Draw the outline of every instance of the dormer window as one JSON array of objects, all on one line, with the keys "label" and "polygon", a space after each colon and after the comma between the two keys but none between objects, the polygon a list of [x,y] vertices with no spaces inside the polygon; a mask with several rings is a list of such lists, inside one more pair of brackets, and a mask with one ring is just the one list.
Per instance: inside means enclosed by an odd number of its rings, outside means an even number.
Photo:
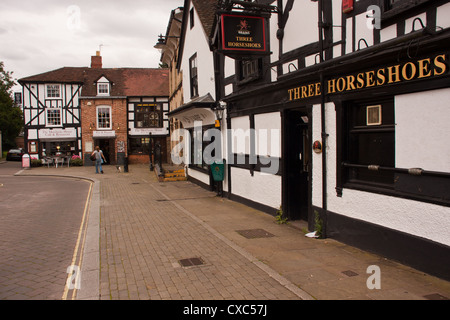
[{"label": "dormer window", "polygon": [[109,83],[98,83],[97,86],[97,94],[100,95],[109,95]]},{"label": "dormer window", "polygon": [[96,82],[97,88],[97,95],[100,96],[109,96],[110,94],[110,86],[111,84],[108,79],[107,79],[103,76]]}]

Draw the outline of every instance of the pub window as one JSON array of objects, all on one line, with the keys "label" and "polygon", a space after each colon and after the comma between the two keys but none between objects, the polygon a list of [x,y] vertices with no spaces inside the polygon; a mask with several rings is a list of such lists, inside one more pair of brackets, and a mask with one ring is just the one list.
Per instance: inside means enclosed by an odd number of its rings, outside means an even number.
[{"label": "pub window", "polygon": [[53,127],[54,126],[60,126],[62,125],[61,116],[61,109],[48,109],[47,108],[46,113],[47,126]]},{"label": "pub window", "polygon": [[112,128],[111,123],[111,107],[106,106],[108,107],[98,107],[97,110],[97,128],[100,130],[105,130],[110,129]]},{"label": "pub window", "polygon": [[[198,168],[204,170],[208,170],[208,165],[205,161],[204,154],[205,148],[212,143],[214,143],[214,138],[213,136],[209,142],[208,139],[203,139],[207,130],[213,128],[213,126],[206,126],[201,128],[203,130],[195,130],[191,129],[190,132],[191,141],[190,142],[190,163],[189,167],[194,168]],[[215,158],[215,153],[214,149],[211,156]]]},{"label": "pub window", "polygon": [[262,61],[261,59],[255,59],[251,60],[245,60],[238,62],[239,64],[239,70],[240,74],[239,77],[240,81],[249,81],[259,79],[261,75],[261,71]]},{"label": "pub window", "polygon": [[51,99],[54,98],[60,98],[61,96],[61,89],[59,84],[50,84],[46,86],[46,97]]},{"label": "pub window", "polygon": [[373,170],[378,167],[395,168],[395,132],[394,103],[392,99],[374,103],[348,103],[345,107],[347,128],[345,134],[345,149],[343,153],[345,165],[344,183],[369,185],[377,187],[393,188],[394,184],[394,172],[387,170]]},{"label": "pub window", "polygon": [[198,78],[197,59],[197,54],[195,54],[190,58],[189,62],[190,74],[190,89],[191,97],[196,97],[199,95],[198,88]]},{"label": "pub window", "polygon": [[161,124],[162,116],[162,109],[160,104],[137,104],[135,110],[136,110],[135,115],[135,124],[136,128],[153,128],[162,127],[162,122]]}]

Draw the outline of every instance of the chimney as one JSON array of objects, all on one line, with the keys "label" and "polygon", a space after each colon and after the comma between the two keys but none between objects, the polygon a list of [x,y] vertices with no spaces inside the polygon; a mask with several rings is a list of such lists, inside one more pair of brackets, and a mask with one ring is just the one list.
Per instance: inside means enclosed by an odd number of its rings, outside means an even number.
[{"label": "chimney", "polygon": [[100,54],[100,51],[96,51],[96,56],[91,56],[91,68],[94,69],[101,69],[102,67],[102,58]]}]

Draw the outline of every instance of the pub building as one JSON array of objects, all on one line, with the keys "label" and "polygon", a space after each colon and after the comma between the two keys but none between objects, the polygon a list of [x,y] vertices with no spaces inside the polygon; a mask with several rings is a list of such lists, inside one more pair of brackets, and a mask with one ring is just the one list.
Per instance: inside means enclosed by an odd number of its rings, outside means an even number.
[{"label": "pub building", "polygon": [[[204,71],[215,79],[215,106],[226,105],[221,130],[249,132],[245,138],[223,134],[222,152],[227,160],[223,188],[226,196],[272,214],[281,207],[288,220],[306,221],[309,230],[315,230],[316,218],[320,218],[324,236],[376,253],[449,280],[450,250],[450,147],[448,140],[450,113],[450,1],[392,1],[333,1],[329,0],[303,1],[280,0],[251,2],[235,1],[185,1],[184,19],[199,18],[205,7],[216,5],[218,9],[214,24],[204,36],[211,45],[210,65],[199,64],[195,71],[198,78],[205,78]],[[203,39],[190,36],[189,22],[183,20],[186,30],[180,41],[185,54],[180,61],[195,57],[193,50]],[[198,106],[173,111],[172,115],[181,119],[184,113],[194,119],[208,108]],[[189,175],[191,181],[213,188],[206,166],[200,174]],[[269,175],[263,171],[268,162],[279,163],[278,171]],[[184,77],[183,84],[185,90],[193,82]],[[264,131],[275,133],[275,139],[259,133]],[[230,25],[225,22],[231,16],[236,19]],[[198,81],[200,96],[206,94]],[[241,30],[247,31],[247,35],[238,35]],[[236,161],[238,157],[245,159],[245,163]]]}]

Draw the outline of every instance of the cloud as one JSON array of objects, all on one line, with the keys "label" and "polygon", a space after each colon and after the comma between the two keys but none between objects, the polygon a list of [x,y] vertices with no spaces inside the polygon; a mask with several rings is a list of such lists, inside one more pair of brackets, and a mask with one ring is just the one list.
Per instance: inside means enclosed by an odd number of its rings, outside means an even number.
[{"label": "cloud", "polygon": [[19,78],[52,70],[65,66],[90,66],[90,57],[103,44],[102,50],[103,62],[104,67],[158,67],[160,57],[159,52],[152,47],[156,43],[158,34],[165,33],[171,10],[184,5],[184,0],[157,0],[152,1],[144,0],[117,1],[103,0],[0,0],[0,61],[4,61],[6,69],[14,72],[15,76]]}]

